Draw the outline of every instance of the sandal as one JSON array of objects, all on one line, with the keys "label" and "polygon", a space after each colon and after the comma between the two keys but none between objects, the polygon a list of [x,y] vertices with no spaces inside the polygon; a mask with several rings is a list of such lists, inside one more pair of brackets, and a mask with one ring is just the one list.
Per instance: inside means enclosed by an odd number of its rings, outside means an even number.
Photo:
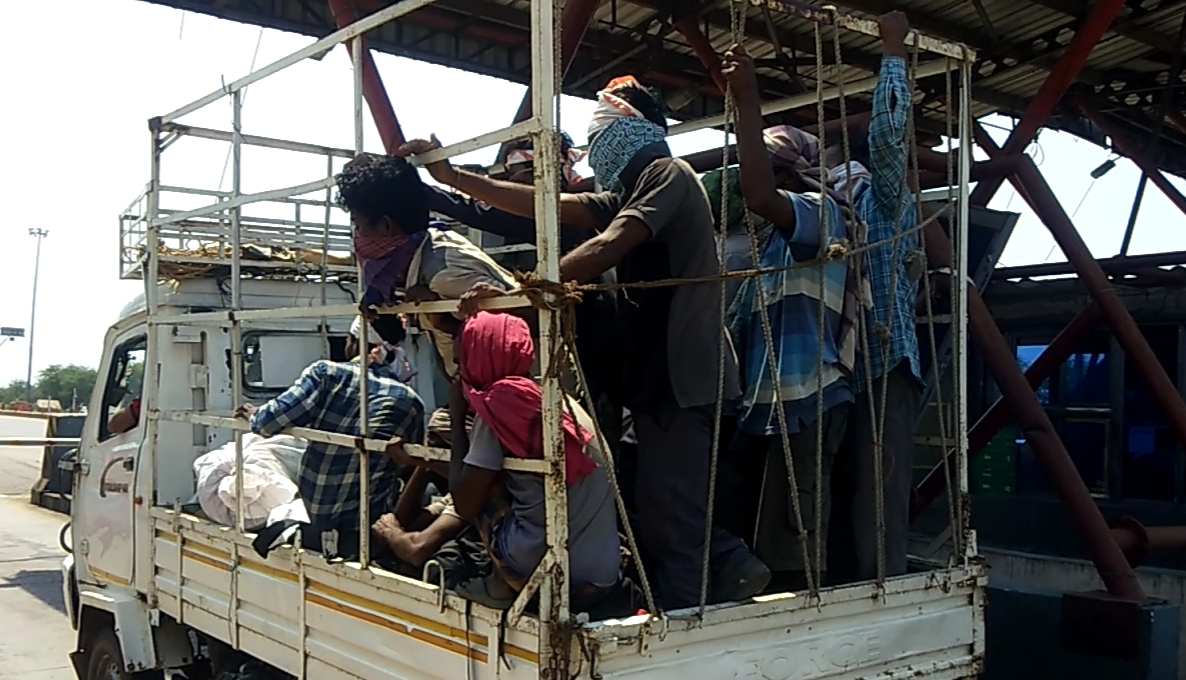
[{"label": "sandal", "polygon": [[502,599],[497,598],[489,592],[487,578],[498,578],[495,574],[488,577],[477,577],[461,583],[456,586],[455,590],[458,595],[468,600],[497,610],[504,611],[510,608],[517,598],[517,593],[508,598]]}]

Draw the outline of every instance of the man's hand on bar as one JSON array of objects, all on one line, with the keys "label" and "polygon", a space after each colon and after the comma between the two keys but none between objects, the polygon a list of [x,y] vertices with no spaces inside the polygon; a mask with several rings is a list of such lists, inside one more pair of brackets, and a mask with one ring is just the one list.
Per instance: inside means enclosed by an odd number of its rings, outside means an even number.
[{"label": "man's hand on bar", "polygon": [[459,301],[458,314],[465,319],[471,318],[481,311],[480,306],[482,300],[491,299],[505,295],[504,291],[488,283],[482,282],[475,284],[471,289],[463,294]]},{"label": "man's hand on bar", "polygon": [[883,45],[883,55],[888,56],[907,57],[905,42],[906,38],[910,31],[910,27],[906,14],[901,11],[894,11],[883,15],[878,19]]},{"label": "man's hand on bar", "polygon": [[[434,133],[428,140],[420,139],[411,140],[402,145],[395,153],[396,156],[405,157],[418,155],[443,148],[440,142]],[[453,166],[448,159],[424,166],[435,180],[449,186],[456,186],[457,182],[458,172]]]}]

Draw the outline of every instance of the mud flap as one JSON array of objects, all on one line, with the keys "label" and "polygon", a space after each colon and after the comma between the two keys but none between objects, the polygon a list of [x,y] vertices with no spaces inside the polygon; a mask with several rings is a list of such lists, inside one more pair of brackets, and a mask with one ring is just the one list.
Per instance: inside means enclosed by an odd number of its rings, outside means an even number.
[{"label": "mud flap", "polygon": [[74,668],[76,676],[79,680],[86,680],[85,676],[88,657],[85,650],[77,650],[72,652],[68,655],[70,659],[71,663]]}]

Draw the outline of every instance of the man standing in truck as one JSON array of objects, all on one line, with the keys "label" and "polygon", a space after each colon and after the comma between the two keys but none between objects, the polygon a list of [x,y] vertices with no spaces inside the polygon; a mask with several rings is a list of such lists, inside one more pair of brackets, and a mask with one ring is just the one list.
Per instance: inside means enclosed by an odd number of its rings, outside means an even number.
[{"label": "man standing in truck", "polygon": [[[354,557],[359,555],[361,499],[361,462],[353,444],[344,446],[310,442],[301,461],[298,490],[307,510],[311,527],[302,535],[305,545],[330,557]],[[235,415],[250,420],[252,432],[265,437],[273,436],[293,427],[302,427],[348,435],[353,438],[364,436],[361,427],[360,392],[362,388],[362,364],[332,362],[321,360],[309,366],[293,386],[279,396],[259,407],[246,405]],[[424,436],[424,406],[419,396],[410,388],[367,365],[368,419],[369,436],[378,439],[421,443]],[[374,521],[394,508],[398,492],[396,464],[383,454],[370,454],[369,459],[370,518]],[[384,315],[374,321],[373,330],[386,342],[399,341],[403,325],[397,317]]]},{"label": "man standing in truck", "polygon": [[[576,351],[583,365],[593,403],[597,405],[598,419],[612,447],[621,435],[621,359],[616,295],[608,291],[586,293],[575,311]],[[511,214],[462,194],[428,186],[429,209],[454,219],[469,227],[503,237],[509,243],[536,243],[535,218]],[[528,140],[509,145],[501,159],[508,181],[529,185],[533,182],[536,157]],[[580,179],[573,167],[581,158],[568,134],[561,133],[560,183],[562,191],[567,191]],[[594,236],[596,232],[583,227],[561,224],[560,249],[564,255]],[[612,268],[597,278],[596,283],[613,284],[616,280]],[[526,253],[532,257],[519,260],[526,270],[535,267],[534,253]]]},{"label": "man standing in truck", "polygon": [[[657,586],[661,606],[668,610],[692,606],[698,603],[706,528],[710,458],[719,363],[725,364],[725,399],[739,395],[735,358],[728,342],[722,355],[720,318],[706,310],[718,310],[723,292],[718,281],[667,287],[626,289],[620,308],[623,337],[624,391],[633,419],[639,451],[635,505],[640,538]],[[667,123],[660,100],[631,76],[613,79],[599,94],[598,106],[589,125],[589,161],[602,192],[561,195],[561,221],[599,232],[561,259],[561,280],[586,283],[615,266],[619,282],[627,284],[675,278],[710,278],[720,273],[709,201],[690,165],[673,158],[666,142]],[[744,599],[760,592],[769,581],[770,572],[735,536],[714,527],[710,541],[712,575],[711,598],[718,601]],[[534,188],[462,171],[444,161],[427,166],[435,179],[502,210],[525,217],[534,214]],[[422,153],[439,146],[435,139],[408,142],[403,153]]]},{"label": "man standing in truck", "polygon": [[[834,472],[833,563],[844,571],[832,571],[841,582],[867,580],[878,576],[878,534],[884,534],[886,576],[906,574],[913,461],[912,449],[921,396],[921,376],[915,322],[919,267],[911,267],[912,262],[920,263],[917,206],[907,182],[906,132],[912,97],[907,68],[905,39],[910,29],[905,15],[897,10],[879,18],[883,55],[867,134],[852,132],[851,157],[847,164],[839,135],[824,152],[824,162],[835,179],[834,190],[843,197],[851,196],[853,212],[867,225],[869,249],[864,255],[873,304],[864,317],[870,351],[861,355],[853,385],[856,396]],[[884,485],[884,523],[879,526],[876,485]],[[882,480],[875,478],[874,456],[882,455]],[[877,423],[880,434],[874,433],[874,413]]]},{"label": "man standing in truck", "polygon": [[[828,191],[826,171],[821,168],[818,138],[786,124],[763,130],[753,59],[737,44],[725,54],[721,70],[731,84],[737,103],[737,141],[741,189],[747,209],[771,223],[773,231],[759,246],[758,268],[780,270],[742,283],[735,305],[736,319],[732,327],[744,360],[744,382],[738,429],[733,446],[740,458],[755,450],[765,457],[755,541],[756,554],[774,571],[777,591],[792,591],[808,588],[807,572],[825,570],[830,509],[830,474],[853,397],[849,381],[855,358],[856,281],[846,257],[813,267],[802,264],[825,260],[828,248],[849,238],[848,226],[838,202]],[[784,418],[796,488],[789,487],[787,462],[780,431]],[[774,360],[769,361],[763,321],[770,322]],[[794,494],[799,500],[797,513],[792,502]],[[774,381],[781,387],[776,402]],[[766,293],[758,296],[759,284]]]}]

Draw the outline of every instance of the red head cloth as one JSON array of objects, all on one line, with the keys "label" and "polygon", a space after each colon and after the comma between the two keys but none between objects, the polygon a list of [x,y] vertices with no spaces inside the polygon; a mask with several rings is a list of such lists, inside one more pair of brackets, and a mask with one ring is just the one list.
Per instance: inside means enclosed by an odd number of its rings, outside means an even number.
[{"label": "red head cloth", "polygon": [[[484,423],[492,429],[502,445],[514,456],[527,459],[542,459],[542,392],[538,384],[528,376],[534,360],[534,346],[526,321],[513,315],[480,312],[464,324],[460,339],[459,368],[467,401]],[[570,414],[565,411],[563,421],[567,484],[573,485],[593,472],[597,465],[584,451],[593,436],[574,422]]]}]

